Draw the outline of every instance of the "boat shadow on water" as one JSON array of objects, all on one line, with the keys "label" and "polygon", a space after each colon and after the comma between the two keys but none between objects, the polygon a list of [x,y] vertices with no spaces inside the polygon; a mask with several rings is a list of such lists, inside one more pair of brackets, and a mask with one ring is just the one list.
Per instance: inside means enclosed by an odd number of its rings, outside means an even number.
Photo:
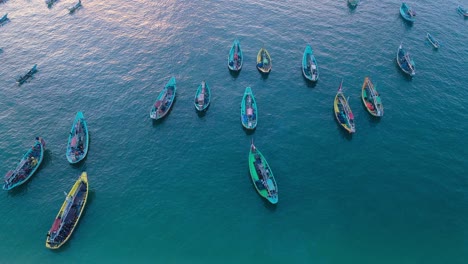
[{"label": "boat shadow on water", "polygon": [[260,74],[261,79],[265,81],[267,80],[270,74],[271,73],[267,73],[261,72],[261,71],[257,69]]},{"label": "boat shadow on water", "polygon": [[230,75],[234,78],[237,78],[240,74],[241,70],[237,71],[229,70]]},{"label": "boat shadow on water", "polygon": [[255,132],[256,128],[252,129],[248,129],[246,128],[241,124],[242,127],[244,131],[247,135],[253,135]]},{"label": "boat shadow on water", "polygon": [[209,105],[205,110],[201,111],[198,111],[195,107],[194,109],[196,110],[194,110],[197,114],[199,118],[203,118],[206,114],[208,109],[209,109]]},{"label": "boat shadow on water", "polygon": [[314,82],[309,80],[302,74],[302,79],[303,77],[304,82],[308,88],[315,88],[318,82],[318,80]]}]

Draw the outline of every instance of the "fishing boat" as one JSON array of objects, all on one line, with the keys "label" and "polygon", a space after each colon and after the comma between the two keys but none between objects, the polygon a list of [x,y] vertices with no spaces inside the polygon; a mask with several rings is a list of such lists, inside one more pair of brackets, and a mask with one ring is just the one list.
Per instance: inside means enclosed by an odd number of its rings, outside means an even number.
[{"label": "fishing boat", "polygon": [[1,24],[7,21],[8,19],[7,15],[8,17],[8,13],[7,13],[1,17],[0,20],[0,24]]},{"label": "fishing boat", "polygon": [[406,21],[413,22],[415,21],[416,12],[409,6],[404,2],[403,2],[400,7],[400,13],[401,15]]},{"label": "fishing boat", "polygon": [[89,188],[88,183],[87,173],[83,172],[73,186],[68,194],[53,223],[51,228],[48,232],[45,245],[48,249],[58,249],[69,240],[83,212],[87,201]]},{"label": "fishing boat", "polygon": [[66,152],[66,156],[69,163],[74,164],[79,162],[84,159],[87,154],[88,150],[89,142],[89,133],[86,121],[82,112],[77,112],[69,135],[67,147]]},{"label": "fishing boat", "polygon": [[17,80],[18,85],[20,86],[24,83],[30,78],[37,72],[37,64],[35,64],[24,76],[20,76]]},{"label": "fishing boat", "polygon": [[257,55],[257,68],[260,72],[264,73],[268,73],[270,72],[272,67],[272,63],[270,55],[266,49],[262,47],[259,51]]},{"label": "fishing boat", "polygon": [[440,46],[440,45],[439,41],[434,38],[430,33],[427,33],[426,38],[427,36],[428,41],[431,43],[434,48],[438,49]]},{"label": "fishing boat", "polygon": [[257,105],[254,96],[250,87],[246,87],[241,103],[241,121],[243,126],[247,129],[251,130],[255,129],[258,121],[257,114]]},{"label": "fishing boat", "polygon": [[75,11],[81,7],[82,7],[81,0],[78,0],[78,2],[76,4],[69,8],[69,12],[70,14],[75,12]]},{"label": "fishing boat", "polygon": [[310,45],[307,45],[304,51],[302,63],[302,69],[304,77],[309,80],[314,82],[317,81],[319,77],[318,66],[317,62],[314,55],[313,56],[313,51]]},{"label": "fishing boat", "polygon": [[396,58],[399,66],[402,71],[411,76],[415,76],[415,65],[414,61],[410,58],[409,54],[410,53],[403,49],[402,43],[401,43],[398,49]]},{"label": "fishing boat", "polygon": [[341,126],[347,131],[350,133],[355,133],[355,129],[354,116],[348,103],[348,101],[345,97],[342,91],[342,85],[343,81],[342,80],[334,100],[334,111],[336,119]]},{"label": "fishing boat", "polygon": [[171,108],[175,99],[176,93],[176,82],[175,77],[172,77],[158,96],[156,102],[154,103],[150,112],[150,118],[157,120],[167,115],[167,114]]},{"label": "fishing boat", "polygon": [[53,6],[58,0],[46,0],[45,2],[49,8]]},{"label": "fishing boat", "polygon": [[361,97],[362,97],[362,101],[367,110],[370,114],[374,116],[379,117],[383,116],[384,112],[383,104],[382,104],[380,96],[370,79],[371,78],[365,77],[364,84],[363,82]]},{"label": "fishing boat", "polygon": [[33,146],[25,153],[15,169],[16,170],[11,170],[5,175],[3,187],[4,190],[10,190],[22,184],[28,180],[36,171],[39,167],[42,162],[44,154],[45,146],[45,141],[40,137],[36,137],[36,140]]},{"label": "fishing boat", "polygon": [[267,199],[270,203],[275,204],[278,202],[278,189],[277,184],[272,171],[264,156],[262,154],[255,146],[252,141],[249,154],[249,168],[250,174],[253,184],[257,191],[263,198]]},{"label": "fishing boat", "polygon": [[359,5],[359,0],[349,0],[347,1],[349,6],[353,8],[357,7],[358,3]]},{"label": "fishing boat", "polygon": [[457,8],[457,12],[466,18],[468,17],[468,10],[463,7],[464,6],[459,5]]},{"label": "fishing boat", "polygon": [[203,82],[199,85],[195,95],[194,103],[196,110],[201,111],[205,111],[208,107],[210,103],[211,99],[211,93],[210,89],[208,85],[205,81],[201,81]]},{"label": "fishing boat", "polygon": [[228,60],[228,68],[232,71],[240,71],[242,67],[243,63],[243,55],[239,40],[235,39],[229,53]]}]

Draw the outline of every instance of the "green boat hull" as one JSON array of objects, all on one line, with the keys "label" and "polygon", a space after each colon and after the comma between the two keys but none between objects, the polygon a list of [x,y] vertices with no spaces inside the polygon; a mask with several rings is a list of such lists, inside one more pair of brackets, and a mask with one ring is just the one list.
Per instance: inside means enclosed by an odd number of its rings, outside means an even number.
[{"label": "green boat hull", "polygon": [[272,171],[268,163],[260,151],[252,144],[250,149],[249,156],[249,168],[250,174],[253,184],[260,196],[268,200],[270,203],[275,204],[278,202],[278,188]]}]

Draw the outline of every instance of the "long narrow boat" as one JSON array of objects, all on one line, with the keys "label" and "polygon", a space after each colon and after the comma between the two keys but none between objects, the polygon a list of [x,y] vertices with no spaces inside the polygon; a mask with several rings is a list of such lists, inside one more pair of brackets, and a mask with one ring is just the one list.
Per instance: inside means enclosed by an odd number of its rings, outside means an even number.
[{"label": "long narrow boat", "polygon": [[349,0],[347,1],[349,6],[353,8],[357,7],[357,5],[358,5],[360,1],[358,0]]},{"label": "long narrow boat", "polygon": [[45,2],[49,8],[50,8],[59,0],[46,0]]},{"label": "long narrow boat", "polygon": [[355,131],[354,115],[353,114],[347,100],[344,95],[342,91],[342,85],[343,81],[342,80],[334,100],[334,111],[336,119],[341,126],[347,131],[350,133],[354,133]]},{"label": "long narrow boat", "polygon": [[318,65],[315,56],[313,55],[313,51],[310,45],[307,45],[304,51],[302,62],[302,69],[304,77],[309,80],[314,82],[318,80],[319,76]]},{"label": "long narrow boat", "polygon": [[411,76],[415,76],[415,65],[414,61],[410,58],[409,52],[403,49],[402,43],[401,43],[398,49],[396,58],[399,66],[402,71]]},{"label": "long narrow boat", "polygon": [[6,22],[8,19],[7,15],[8,17],[8,13],[7,13],[1,17],[0,20],[0,24]]},{"label": "long narrow boat", "polygon": [[81,0],[77,0],[79,1],[74,5],[69,8],[69,12],[70,14],[75,12],[78,9],[82,7]]},{"label": "long narrow boat", "polygon": [[167,115],[172,106],[175,99],[176,93],[176,82],[175,77],[172,77],[165,86],[164,88],[159,94],[155,103],[154,103],[150,112],[150,118],[157,120],[158,119],[162,118]]},{"label": "long narrow boat", "polygon": [[89,190],[88,183],[87,173],[83,172],[73,186],[68,194],[53,223],[51,228],[48,232],[45,247],[52,249],[57,249],[67,242],[72,234],[82,214],[86,204]]},{"label": "long narrow boat", "polygon": [[361,97],[362,97],[362,101],[367,110],[370,114],[374,116],[379,117],[383,116],[384,112],[383,104],[382,104],[380,96],[370,79],[371,78],[365,77],[364,84],[363,82]]},{"label": "long narrow boat", "polygon": [[272,61],[270,55],[266,49],[262,47],[259,51],[257,55],[257,69],[263,73],[268,73],[271,71],[272,67]]},{"label": "long narrow boat", "polygon": [[277,184],[272,171],[264,156],[262,154],[254,145],[252,141],[249,154],[249,169],[251,178],[255,188],[260,195],[261,196],[269,201],[270,203],[275,204],[278,202],[278,189]]},{"label": "long narrow boat", "polygon": [[415,21],[416,12],[409,6],[404,2],[403,2],[400,7],[400,13],[401,15],[406,21],[413,22]]},{"label": "long narrow boat", "polygon": [[457,12],[466,18],[468,17],[468,10],[463,7],[464,6],[459,5],[457,8]]},{"label": "long narrow boat", "polygon": [[17,82],[19,86],[26,82],[26,81],[34,75],[37,71],[37,64],[34,64],[34,65],[25,75],[18,78],[17,81]]},{"label": "long narrow boat", "polygon": [[427,36],[428,41],[431,43],[434,48],[438,49],[440,46],[440,45],[439,41],[434,38],[430,33],[427,33],[426,38]]},{"label": "long narrow boat", "polygon": [[89,142],[89,133],[86,121],[82,112],[77,112],[69,135],[67,146],[66,155],[68,162],[72,164],[77,163],[84,159],[87,154],[88,150]]},{"label": "long narrow boat", "polygon": [[246,87],[241,103],[241,121],[243,126],[247,129],[251,130],[255,129],[258,121],[257,112],[257,105],[254,96],[250,87]]},{"label": "long narrow boat", "polygon": [[211,99],[211,91],[208,84],[204,81],[201,81],[203,82],[199,85],[195,95],[194,103],[195,107],[198,111],[205,111],[208,107],[210,103]]},{"label": "long narrow boat", "polygon": [[40,137],[36,137],[36,141],[32,147],[26,152],[18,164],[15,170],[11,170],[5,175],[3,187],[4,190],[10,190],[22,184],[28,180],[36,171],[39,167],[42,162],[44,154],[45,146],[45,141]]},{"label": "long narrow boat", "polygon": [[229,53],[228,60],[228,68],[233,71],[240,71],[242,67],[243,63],[243,53],[238,39],[235,39],[233,43]]}]

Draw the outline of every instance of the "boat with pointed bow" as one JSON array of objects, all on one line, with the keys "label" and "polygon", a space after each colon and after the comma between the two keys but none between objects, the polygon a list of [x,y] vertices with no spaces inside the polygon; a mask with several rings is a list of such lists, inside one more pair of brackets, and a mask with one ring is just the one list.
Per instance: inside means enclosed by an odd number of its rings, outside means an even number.
[{"label": "boat with pointed bow", "polygon": [[165,86],[158,96],[157,99],[153,105],[150,112],[150,118],[157,120],[166,116],[173,105],[175,99],[176,93],[176,81],[175,77],[172,77]]},{"label": "boat with pointed bow", "polygon": [[303,54],[302,65],[302,71],[305,78],[311,81],[315,82],[318,80],[319,76],[318,65],[312,49],[310,45],[307,45],[305,49]]},{"label": "boat with pointed bow", "polygon": [[89,142],[89,133],[86,121],[82,112],[80,110],[76,115],[69,134],[66,153],[66,157],[69,163],[74,164],[79,162],[84,159],[87,154],[88,150]]},{"label": "boat with pointed bow", "polygon": [[211,99],[211,91],[208,84],[204,81],[202,81],[202,82],[198,87],[195,95],[194,104],[197,111],[205,111],[208,107],[210,103]]},{"label": "boat with pointed bow", "polygon": [[277,204],[278,200],[278,189],[276,181],[272,171],[267,161],[263,155],[255,146],[252,141],[250,148],[249,157],[249,168],[250,174],[253,184],[259,195],[267,200],[273,204]]},{"label": "boat with pointed bow", "polygon": [[336,119],[341,126],[347,131],[350,133],[355,133],[355,129],[354,116],[348,103],[348,101],[344,95],[342,91],[342,87],[343,81],[341,81],[340,85],[334,100],[334,112]]},{"label": "boat with pointed bow", "polygon": [[258,121],[257,114],[257,106],[255,98],[252,91],[250,87],[246,87],[241,103],[241,120],[242,124],[246,129],[251,130],[255,129]]},{"label": "boat with pointed bow", "polygon": [[384,112],[383,104],[382,104],[380,95],[379,94],[371,81],[369,77],[365,77],[364,84],[363,82],[361,95],[362,101],[368,112],[373,116],[379,117],[383,116]]}]

